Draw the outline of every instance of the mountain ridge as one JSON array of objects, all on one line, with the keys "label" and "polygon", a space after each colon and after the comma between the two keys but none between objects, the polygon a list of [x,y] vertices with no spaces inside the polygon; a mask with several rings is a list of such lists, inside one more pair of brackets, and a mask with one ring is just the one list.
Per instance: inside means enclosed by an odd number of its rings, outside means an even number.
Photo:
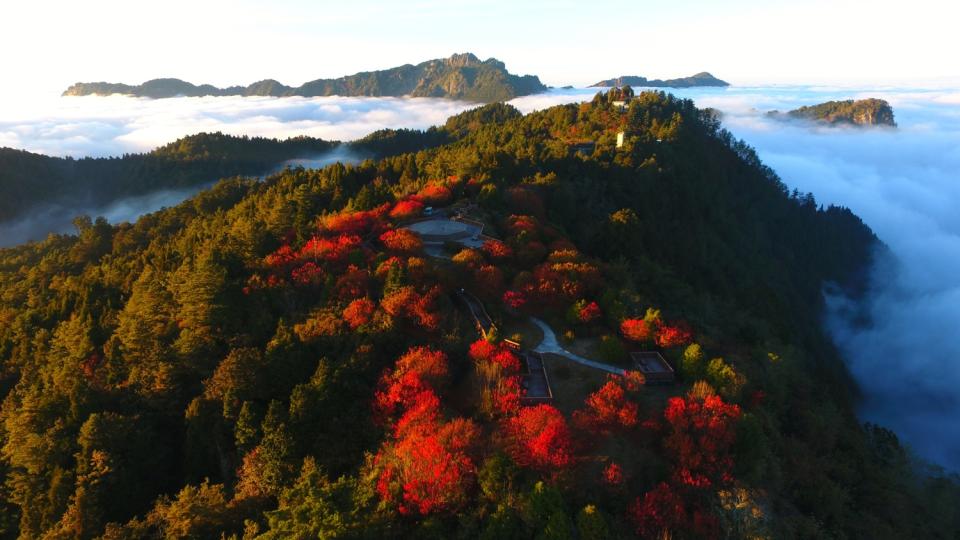
[{"label": "mountain ridge", "polygon": [[119,94],[157,99],[174,97],[229,96],[313,97],[337,95],[341,96],[388,97],[438,97],[480,102],[504,101],[520,96],[544,91],[548,88],[534,75],[517,75],[509,73],[502,61],[492,58],[482,61],[473,53],[458,53],[446,58],[428,60],[415,65],[407,64],[383,70],[363,71],[337,78],[315,79],[296,87],[285,85],[274,79],[264,79],[245,86],[232,86],[221,88],[208,84],[197,85],[177,78],[159,78],[149,80],[139,85],[103,82],[75,83],[63,92],[63,96],[104,95]]},{"label": "mountain ridge", "polygon": [[624,86],[647,87],[679,88],[698,87],[725,87],[730,85],[726,82],[717,78],[708,72],[700,72],[691,76],[665,80],[659,79],[648,79],[642,76],[622,76],[610,79],[601,80],[589,87],[615,87]]}]

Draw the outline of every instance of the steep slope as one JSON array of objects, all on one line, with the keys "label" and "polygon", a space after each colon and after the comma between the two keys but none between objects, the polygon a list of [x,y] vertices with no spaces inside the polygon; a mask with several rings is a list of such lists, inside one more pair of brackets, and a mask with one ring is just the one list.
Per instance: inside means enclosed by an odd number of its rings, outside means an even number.
[{"label": "steep slope", "polygon": [[385,70],[358,73],[334,79],[316,79],[295,88],[284,85],[274,80],[259,81],[246,87],[234,86],[222,89],[207,85],[196,85],[177,79],[155,79],[139,85],[130,85],[100,82],[96,83],[76,83],[63,92],[64,96],[101,95],[119,94],[153,98],[166,98],[180,96],[329,96],[391,96],[438,97],[479,102],[505,101],[515,97],[545,91],[545,87],[535,75],[520,76],[509,73],[502,62],[493,58],[482,61],[471,53],[455,54],[448,58],[429,60],[416,65],[409,64]]}]

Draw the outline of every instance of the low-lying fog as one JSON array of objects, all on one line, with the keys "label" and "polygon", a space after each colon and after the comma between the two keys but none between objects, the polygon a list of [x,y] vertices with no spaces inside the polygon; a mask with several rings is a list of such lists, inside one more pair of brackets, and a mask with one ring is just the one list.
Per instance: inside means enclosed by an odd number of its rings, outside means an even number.
[{"label": "low-lying fog", "polygon": [[102,216],[112,223],[131,222],[141,215],[166,207],[174,206],[201,190],[213,185],[209,183],[191,188],[176,190],[162,190],[147,194],[119,199],[104,205],[71,207],[67,208],[60,204],[51,204],[34,210],[26,217],[16,221],[0,224],[0,247],[7,247],[33,240],[41,240],[51,233],[67,233],[74,232],[73,220],[77,215]]},{"label": "low-lying fog", "polygon": [[[865,394],[861,417],[894,429],[921,457],[960,470],[960,331],[960,167],[960,91],[891,89],[867,92],[849,88],[735,87],[675,91],[680,95],[724,112],[724,126],[754,146],[790,188],[813,192],[820,203],[846,205],[863,218],[890,248],[890,257],[878,259],[873,272],[872,292],[864,305],[852,306],[843,298],[831,297],[825,321]],[[208,131],[275,137],[309,135],[330,139],[351,140],[383,127],[423,128],[443,123],[447,117],[474,106],[463,102],[423,98],[185,98],[154,100],[119,97],[74,97],[30,104],[0,104],[0,145],[55,155],[100,156],[145,151],[189,133]],[[899,129],[836,129],[768,120],[761,113],[771,109],[786,110],[827,100],[877,96],[892,102]],[[113,221],[130,220],[143,213],[181,200],[192,192],[164,192],[118,201],[103,209],[50,209],[26,221],[0,228],[0,237],[7,246],[28,237],[55,216],[65,230],[75,214],[105,215]],[[561,103],[590,99],[595,89],[561,90],[516,99],[512,103],[524,112]],[[853,325],[850,312],[864,309],[872,321],[868,327]]]},{"label": "low-lying fog", "polygon": [[[78,215],[99,216],[105,217],[110,223],[132,222],[142,215],[167,207],[175,206],[198,192],[210,187],[215,183],[213,179],[209,182],[179,189],[166,189],[140,195],[125,197],[103,204],[92,205],[79,203],[69,207],[62,203],[54,203],[32,210],[25,218],[5,223],[0,221],[0,248],[43,239],[50,233],[74,233],[73,219]],[[266,174],[279,172],[288,167],[321,168],[335,162],[354,163],[361,161],[362,157],[343,146],[321,154],[305,158],[291,159],[279,164]]]}]

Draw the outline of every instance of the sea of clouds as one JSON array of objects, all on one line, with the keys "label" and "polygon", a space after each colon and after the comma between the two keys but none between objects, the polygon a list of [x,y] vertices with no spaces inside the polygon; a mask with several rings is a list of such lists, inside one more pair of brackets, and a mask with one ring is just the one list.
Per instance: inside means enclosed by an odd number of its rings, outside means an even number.
[{"label": "sea of clouds", "polygon": [[[960,91],[918,91],[898,89],[855,93],[840,89],[758,90],[743,95],[701,96],[696,102],[724,110],[726,127],[758,149],[761,159],[775,170],[790,188],[813,193],[820,203],[848,206],[870,226],[890,250],[877,253],[867,299],[855,304],[839,295],[828,295],[827,325],[864,394],[860,417],[893,429],[919,456],[958,472],[960,468],[960,245]],[[754,109],[789,108],[830,99],[874,96],[885,98],[894,106],[898,129],[839,129],[771,121],[755,113]]]},{"label": "sea of clouds", "polygon": [[[790,188],[813,193],[820,203],[847,206],[864,219],[890,249],[874,265],[868,299],[855,305],[841,296],[830,295],[825,321],[863,391],[862,418],[892,428],[922,457],[960,471],[960,211],[960,91],[946,89],[786,87],[733,87],[724,89],[688,89],[675,93],[724,112],[724,126],[755,147],[763,160],[775,169]],[[0,103],[0,145],[60,156],[107,156],[146,151],[185,135],[206,131],[275,137],[309,135],[328,139],[353,140],[382,127],[424,128],[443,123],[448,116],[476,106],[465,102],[424,98],[183,98],[152,100],[114,96],[58,98],[27,103]],[[827,100],[880,96],[894,105],[898,129],[831,128],[770,120],[762,113],[772,109],[786,110]],[[23,222],[0,226],[0,246],[47,234],[44,217],[59,216],[62,229],[76,213],[105,215],[113,221],[131,220],[145,212],[179,202],[193,191],[162,192],[120,201],[101,209],[52,209]],[[544,94],[519,98],[511,102],[523,112],[592,98],[594,89],[557,89]],[[349,156],[317,156],[324,162]]]}]

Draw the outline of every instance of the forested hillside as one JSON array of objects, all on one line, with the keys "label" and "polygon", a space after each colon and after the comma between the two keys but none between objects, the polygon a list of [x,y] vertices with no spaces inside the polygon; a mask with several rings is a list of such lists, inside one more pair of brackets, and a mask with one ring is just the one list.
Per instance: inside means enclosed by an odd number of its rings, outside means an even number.
[{"label": "forested hillside", "polygon": [[267,173],[285,160],[322,154],[336,147],[338,143],[305,137],[283,140],[229,136],[221,133],[203,133],[182,138],[145,154],[129,154],[121,157],[76,159],[52,157],[8,148],[0,148],[0,223],[26,214],[40,205],[67,202],[74,208],[100,204],[127,196],[147,193],[160,189],[176,189],[209,183],[221,178],[236,175],[257,175]]},{"label": "forested hillside", "polygon": [[[603,92],[589,103],[558,106],[524,116],[508,105],[494,104],[463,113],[429,132],[382,131],[364,140],[386,158],[314,170],[290,169],[262,180],[231,178],[179,205],[118,226],[79,222],[77,233],[0,251],[0,421],[0,537],[95,538],[955,538],[960,524],[960,487],[948,478],[917,473],[892,432],[857,422],[854,392],[841,361],[821,329],[822,289],[829,282],[855,290],[878,244],[872,232],[848,209],[819,206],[811,195],[791,194],[750,148],[722,129],[715,114],[657,91],[637,95],[623,111]],[[558,358],[546,358],[554,401],[533,405],[524,402],[521,360],[504,337],[530,348],[539,340],[528,317],[544,319],[568,346],[629,372],[610,376]],[[429,208],[483,224],[487,237],[477,249],[450,242],[428,255],[421,238],[404,227]],[[678,372],[676,384],[650,387],[633,368],[626,351],[659,351]],[[475,293],[499,328],[481,340],[460,297],[460,289]]]}]

